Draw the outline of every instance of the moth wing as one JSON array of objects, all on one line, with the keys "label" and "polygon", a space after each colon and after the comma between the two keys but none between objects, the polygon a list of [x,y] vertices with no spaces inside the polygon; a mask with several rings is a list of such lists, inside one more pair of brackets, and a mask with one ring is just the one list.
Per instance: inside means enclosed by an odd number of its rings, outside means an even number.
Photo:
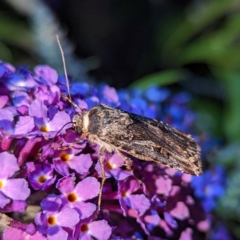
[{"label": "moth wing", "polygon": [[[200,175],[202,172],[200,157],[200,148],[191,135],[185,133],[169,125],[162,122],[156,120],[143,117],[139,115],[128,113],[133,123],[126,126],[127,135],[123,135],[120,140],[118,135],[116,137],[117,141],[114,143],[117,145],[118,149],[131,155],[143,160],[147,160],[156,162],[161,163],[178,170],[186,173],[196,175]],[[116,136],[112,136],[113,139]]]}]

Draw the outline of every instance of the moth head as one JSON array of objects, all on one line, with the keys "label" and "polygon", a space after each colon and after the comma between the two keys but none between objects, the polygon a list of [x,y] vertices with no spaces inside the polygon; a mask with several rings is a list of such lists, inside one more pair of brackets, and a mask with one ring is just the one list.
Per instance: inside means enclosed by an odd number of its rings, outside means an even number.
[{"label": "moth head", "polygon": [[83,118],[82,114],[78,114],[74,116],[72,122],[73,122],[73,126],[74,130],[78,133],[82,133],[83,123]]},{"label": "moth head", "polygon": [[73,121],[73,126],[74,130],[78,133],[83,133],[88,132],[89,119],[88,116],[88,111],[83,111],[82,114],[76,114],[73,118],[72,123]]}]

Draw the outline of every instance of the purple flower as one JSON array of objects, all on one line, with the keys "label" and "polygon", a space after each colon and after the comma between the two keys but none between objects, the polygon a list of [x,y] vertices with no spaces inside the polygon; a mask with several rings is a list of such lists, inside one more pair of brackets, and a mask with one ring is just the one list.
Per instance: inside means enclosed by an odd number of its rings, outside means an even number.
[{"label": "purple flower", "polygon": [[57,71],[46,65],[40,65],[36,67],[35,66],[34,71],[39,78],[39,81],[41,84],[44,83],[44,85],[48,85],[51,86],[55,84],[58,80],[58,76]]},{"label": "purple flower", "polygon": [[91,216],[95,211],[96,209],[96,205],[92,203],[86,202],[86,201],[98,196],[100,189],[100,184],[96,179],[92,177],[88,177],[83,180],[80,182],[75,186],[74,185],[74,180],[75,180],[73,175],[69,175],[59,180],[57,186],[62,194],[62,200],[63,204],[68,206],[77,210],[79,214],[81,219],[87,218]]},{"label": "purple flower", "polygon": [[108,86],[108,85],[103,84],[99,86],[99,95],[101,99],[102,97],[101,102],[107,104],[111,106],[117,106],[119,102],[119,100],[116,90],[113,88]]},{"label": "purple flower", "polygon": [[47,238],[41,234],[42,233],[37,232],[32,235],[32,234],[27,233],[27,232],[20,229],[14,228],[6,228],[3,233],[3,239],[6,240],[11,240],[13,239],[13,235],[15,240],[21,240],[25,239],[32,240],[44,240]]},{"label": "purple flower", "polygon": [[150,202],[148,198],[143,194],[132,194],[135,192],[140,189],[140,185],[137,179],[136,179],[129,177],[129,178],[125,180],[119,181],[119,185],[118,189],[119,193],[119,198],[122,210],[123,210],[124,215],[127,215],[127,207],[131,207],[130,208],[138,211],[141,216],[150,206]]},{"label": "purple flower", "polygon": [[4,96],[0,96],[0,109],[1,109],[6,105],[9,100],[8,96],[2,95]]},{"label": "purple flower", "polygon": [[62,209],[62,203],[60,198],[56,196],[52,195],[43,200],[41,204],[43,211],[42,213],[38,213],[35,219],[35,221],[37,225],[39,230],[42,234],[46,235],[48,239],[52,240],[53,239],[58,239],[67,240],[69,235],[72,231],[74,227],[78,222],[79,220],[79,216],[76,210],[73,209],[69,207],[63,207]]},{"label": "purple flower", "polygon": [[151,101],[156,102],[158,103],[163,101],[167,99],[167,98],[170,94],[169,90],[165,89],[160,89],[159,87],[155,86],[151,86],[146,90],[145,94],[146,98]]},{"label": "purple flower", "polygon": [[[128,177],[132,175],[132,173],[126,170],[124,170],[121,168],[125,163],[123,159],[116,153],[112,154],[105,153],[104,156],[105,174],[107,179],[108,178],[113,177],[118,180],[123,180]],[[100,164],[98,161],[95,168],[99,175],[100,177],[102,173],[101,172]]]},{"label": "purple flower", "polygon": [[[70,122],[70,118],[68,114],[66,112],[62,111],[58,111],[54,108],[49,107],[51,108],[48,109],[44,103],[38,100],[34,100],[31,104],[29,108],[29,114],[32,118],[34,120],[35,128],[36,128],[31,135],[38,136],[43,136],[48,137],[56,135],[56,132],[63,126],[67,123]],[[67,127],[62,128],[62,133],[64,133],[64,131]]]},{"label": "purple flower", "polygon": [[91,221],[87,220],[82,221],[76,226],[76,230],[74,234],[75,239],[82,240],[90,240],[94,238],[94,239],[103,240],[108,240],[110,237],[112,230],[110,226],[108,224],[106,220],[92,221],[92,218]]},{"label": "purple flower", "polygon": [[193,235],[193,230],[190,228],[188,228],[182,232],[180,236],[179,240],[189,240],[193,239],[192,236],[193,238],[192,233]]},{"label": "purple flower", "polygon": [[22,107],[23,105],[25,106],[29,106],[31,101],[30,97],[26,92],[22,91],[14,91],[11,97],[12,97],[13,103],[14,106],[18,107]]},{"label": "purple flower", "polygon": [[54,85],[50,87],[48,86],[42,85],[40,85],[36,87],[34,92],[36,99],[37,99],[42,102],[47,106],[55,105],[56,104],[61,110],[61,103],[59,102],[60,98],[60,90],[58,86]]},{"label": "purple flower", "polygon": [[53,166],[50,164],[46,163],[44,164],[36,164],[35,166],[35,170],[31,172],[28,176],[29,182],[33,189],[37,190],[42,189],[40,190],[45,190],[55,182],[56,176],[53,176]]},{"label": "purple flower", "polygon": [[21,90],[26,91],[32,88],[36,85],[36,83],[31,73],[29,73],[27,69],[21,68],[20,67],[19,71],[13,74],[9,73],[7,79],[8,80],[6,83],[7,88],[12,91],[17,90]]},{"label": "purple flower", "polygon": [[[159,228],[165,231],[163,235],[167,238],[171,237],[176,239],[180,238],[179,233],[188,227],[191,228],[192,224],[195,223],[197,227],[194,231],[197,232],[205,232],[209,230],[209,223],[207,227],[203,228],[203,224],[206,223],[205,226],[209,221],[203,210],[201,205],[195,201],[192,195],[191,184],[191,179],[190,175],[180,173],[175,170],[160,166],[155,166],[152,164],[148,164],[143,172],[144,191],[147,197],[151,199],[151,204],[145,213],[137,217],[138,221],[141,225],[147,235],[152,235],[152,233],[157,232]],[[186,224],[182,225],[178,222],[183,222]]]},{"label": "purple flower", "polygon": [[85,154],[75,155],[75,153],[79,153],[79,149],[78,151],[71,149],[66,149],[68,150],[60,151],[55,151],[53,158],[54,167],[57,172],[64,176],[68,175],[69,173],[69,168],[74,169],[77,173],[82,174],[87,173],[92,164],[92,160],[90,154]]},{"label": "purple flower", "polygon": [[12,122],[13,124],[13,118],[14,116],[12,112],[6,109],[0,109],[0,128],[1,136],[7,138],[8,138],[8,136],[12,134],[14,130],[13,126]]},{"label": "purple flower", "polygon": [[205,171],[201,176],[197,177],[193,177],[193,179],[191,183],[193,187],[194,189],[195,187],[196,196],[198,196],[202,201],[205,211],[209,212],[213,210],[215,207],[217,203],[217,199],[221,197],[224,194],[225,190],[225,172],[223,167],[219,165],[218,165],[213,168],[213,169]]},{"label": "purple flower", "polygon": [[230,235],[228,231],[223,224],[219,224],[219,222],[214,228],[211,234],[210,239],[211,240],[231,240],[233,239]]},{"label": "purple flower", "polygon": [[[71,84],[70,90],[71,94],[79,94],[84,96],[89,92],[90,88],[90,86],[86,83],[75,83]],[[65,82],[65,79],[64,80]]]},{"label": "purple flower", "polygon": [[9,178],[13,176],[15,172],[19,170],[19,168],[15,156],[7,152],[3,152],[1,153],[0,154],[0,163],[1,167],[0,176],[0,210],[6,206],[12,200],[25,200],[29,197],[30,193],[30,190],[29,190],[27,181],[25,179]]}]

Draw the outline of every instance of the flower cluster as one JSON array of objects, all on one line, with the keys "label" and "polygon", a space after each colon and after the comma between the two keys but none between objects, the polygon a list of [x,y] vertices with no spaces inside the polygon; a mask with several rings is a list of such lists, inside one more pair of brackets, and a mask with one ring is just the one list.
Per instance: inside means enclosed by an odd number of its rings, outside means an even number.
[{"label": "flower cluster", "polygon": [[223,196],[225,189],[226,182],[225,181],[225,170],[222,165],[217,165],[212,168],[213,169],[207,170],[206,170],[200,178],[198,178],[194,176],[191,184],[195,190],[195,194],[202,202],[202,204],[206,212],[211,212],[216,206],[217,199]]},{"label": "flower cluster", "polygon": [[71,85],[71,94],[73,102],[80,107],[73,110],[73,106],[62,98],[60,94],[67,94],[66,80],[58,76],[56,71],[48,66],[38,66],[34,69],[34,73],[23,67],[16,69],[8,64],[0,63],[0,162],[1,166],[0,179],[0,213],[10,213],[16,211],[24,211],[28,205],[41,206],[41,211],[36,216],[33,224],[16,223],[15,219],[8,224],[13,228],[6,228],[3,234],[5,240],[11,239],[12,234],[18,234],[21,239],[91,239],[91,237],[101,240],[114,239],[145,239],[150,236],[156,239],[204,239],[210,227],[210,221],[198,197],[197,191],[192,187],[191,182],[192,177],[161,165],[134,159],[131,172],[124,167],[124,160],[116,153],[104,153],[104,166],[107,179],[103,189],[101,210],[97,205],[102,173],[99,162],[99,146],[91,144],[85,139],[79,140],[79,136],[71,127],[71,120],[76,112],[81,113],[81,109],[88,109],[99,103],[104,103],[110,106],[153,118],[158,118],[188,132],[191,128],[195,115],[186,107],[190,97],[184,93],[173,95],[166,89],[151,87],[145,92],[136,89],[129,91],[121,90],[117,93],[115,89],[103,84],[97,87],[91,87],[86,83],[75,83]]}]

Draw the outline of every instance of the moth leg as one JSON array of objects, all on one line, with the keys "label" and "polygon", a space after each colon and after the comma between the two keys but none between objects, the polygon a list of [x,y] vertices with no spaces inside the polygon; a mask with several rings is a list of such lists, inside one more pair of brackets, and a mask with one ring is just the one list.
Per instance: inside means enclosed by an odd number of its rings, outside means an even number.
[{"label": "moth leg", "polygon": [[80,137],[80,139],[88,138],[86,137],[90,134],[87,132],[83,133],[82,133]]},{"label": "moth leg", "polygon": [[122,152],[118,150],[116,150],[117,154],[122,158],[124,159],[126,168],[127,168],[127,170],[131,171],[132,169],[132,164],[133,164],[131,159],[122,154]]},{"label": "moth leg", "polygon": [[74,142],[66,146],[56,147],[55,147],[51,145],[51,148],[54,150],[59,151],[63,151],[73,147],[77,142]]},{"label": "moth leg", "polygon": [[101,176],[102,174],[101,179],[102,177],[101,182],[100,191],[98,201],[98,210],[100,210],[101,204],[102,195],[104,183],[105,183],[106,179],[104,164],[104,148],[101,148],[100,150],[99,157],[99,161],[101,169]]}]

